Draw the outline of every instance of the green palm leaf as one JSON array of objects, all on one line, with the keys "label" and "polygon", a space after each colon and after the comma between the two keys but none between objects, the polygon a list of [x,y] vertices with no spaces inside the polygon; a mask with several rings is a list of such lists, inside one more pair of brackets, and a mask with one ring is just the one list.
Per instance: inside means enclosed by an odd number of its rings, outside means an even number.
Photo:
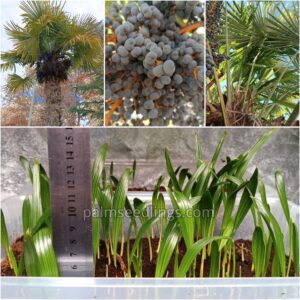
[{"label": "green palm leaf", "polygon": [[38,261],[37,266],[38,264],[39,270],[39,276],[48,277],[55,277],[59,276],[58,268],[55,253],[52,244],[52,240],[51,233],[49,229],[44,227],[37,232],[37,233],[33,235],[33,239],[32,239],[36,253]]},{"label": "green palm leaf", "polygon": [[11,266],[14,271],[15,275],[18,276],[19,274],[18,268],[17,264],[16,259],[12,250],[9,243],[8,234],[5,220],[4,215],[2,209],[1,210],[1,244],[5,251],[7,255]]},{"label": "green palm leaf", "polygon": [[217,236],[215,237],[205,238],[198,241],[193,244],[191,248],[187,250],[187,251],[183,257],[177,272],[174,277],[185,277],[187,272],[191,266],[193,262],[201,250],[206,246],[214,241],[216,241],[222,239],[226,239],[226,237],[221,236]]},{"label": "green palm leaf", "polygon": [[126,169],[123,174],[116,188],[116,191],[113,198],[113,203],[112,207],[113,209],[112,228],[112,232],[111,236],[112,240],[112,244],[114,259],[114,263],[116,267],[117,251],[117,247],[124,216],[123,215],[126,199],[126,194],[128,189],[129,179],[131,175],[131,171],[130,169]]}]

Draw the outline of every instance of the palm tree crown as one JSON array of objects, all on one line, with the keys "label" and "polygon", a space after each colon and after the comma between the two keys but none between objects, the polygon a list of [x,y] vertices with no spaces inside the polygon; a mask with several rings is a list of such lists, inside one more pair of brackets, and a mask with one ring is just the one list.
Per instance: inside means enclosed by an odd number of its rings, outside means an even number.
[{"label": "palm tree crown", "polygon": [[98,67],[101,62],[101,30],[99,24],[93,16],[89,15],[80,17],[76,16],[72,17],[63,11],[64,3],[60,2],[40,1],[22,1],[20,7],[24,13],[22,15],[23,26],[20,26],[13,21],[11,21],[5,25],[5,30],[8,36],[14,42],[14,47],[11,51],[2,53],[1,59],[5,62],[1,66],[2,70],[15,69],[15,64],[28,65],[31,67],[35,67],[37,79],[40,83],[50,80],[54,80],[62,81],[67,79],[67,72],[70,67],[79,68],[90,69]]}]

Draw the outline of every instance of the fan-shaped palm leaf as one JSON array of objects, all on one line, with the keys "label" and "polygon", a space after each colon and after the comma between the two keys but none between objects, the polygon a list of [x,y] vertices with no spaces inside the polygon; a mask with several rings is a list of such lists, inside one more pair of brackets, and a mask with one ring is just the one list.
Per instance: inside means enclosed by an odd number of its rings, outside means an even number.
[{"label": "fan-shaped palm leaf", "polygon": [[30,89],[34,84],[34,81],[30,76],[22,77],[16,74],[9,74],[6,86],[7,92],[12,94],[18,91],[22,91],[23,92]]}]

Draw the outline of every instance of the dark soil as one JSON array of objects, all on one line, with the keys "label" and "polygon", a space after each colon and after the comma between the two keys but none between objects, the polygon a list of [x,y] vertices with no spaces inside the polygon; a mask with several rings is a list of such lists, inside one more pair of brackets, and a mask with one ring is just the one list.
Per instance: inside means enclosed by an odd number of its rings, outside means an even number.
[{"label": "dark soil", "polygon": [[[135,187],[127,189],[131,192],[141,192],[139,191],[146,192],[153,192],[153,189],[145,187],[138,188]],[[159,190],[161,192],[166,192],[166,191],[165,187],[161,186]]]},{"label": "dark soil", "polygon": [[[21,255],[23,251],[23,237],[19,237],[12,245],[12,250],[16,258],[17,262],[19,262]],[[15,275],[13,270],[10,266],[10,264],[8,258],[6,257],[1,263],[1,276],[13,276]]]},{"label": "dark soil", "polygon": [[[236,255],[236,265],[235,276],[239,277],[241,272],[241,277],[254,277],[254,273],[251,271],[252,259],[252,254],[251,250],[252,244],[250,240],[239,240],[235,241]],[[142,277],[154,277],[157,257],[157,253],[156,251],[158,244],[158,238],[151,239],[151,243],[153,251],[153,258],[150,262],[149,255],[149,245],[148,241],[145,237],[142,241],[143,243],[143,264]],[[127,254],[126,252],[127,246],[125,242],[123,256],[118,256],[117,263],[117,267],[114,267],[113,262],[113,258],[111,255],[111,263],[108,267],[108,277],[124,277],[124,274],[127,270]],[[100,243],[100,256],[97,260],[96,265],[96,277],[106,277],[108,260],[106,256],[106,248],[105,244],[102,240]],[[14,273],[10,266],[7,258],[1,262],[1,276],[14,276]],[[23,248],[23,242],[21,237],[12,245],[12,249],[16,257],[17,261],[19,261]],[[210,259],[209,257],[205,260],[204,269],[204,277],[209,277]],[[179,246],[179,262],[180,262],[186,251],[183,240]],[[168,277],[173,277],[173,267],[174,259],[172,258],[166,272]],[[201,259],[201,255],[197,257],[196,277],[199,277],[199,272]],[[271,277],[271,264],[270,262],[267,273],[267,277]],[[294,268],[292,264],[289,276],[294,276]],[[134,271],[132,267],[132,276],[135,276]],[[134,241],[135,240],[130,240],[131,247]],[[244,254],[244,261],[242,258],[242,251]],[[271,262],[273,258],[273,255],[271,255]],[[286,257],[287,263],[288,261],[288,257]]]}]

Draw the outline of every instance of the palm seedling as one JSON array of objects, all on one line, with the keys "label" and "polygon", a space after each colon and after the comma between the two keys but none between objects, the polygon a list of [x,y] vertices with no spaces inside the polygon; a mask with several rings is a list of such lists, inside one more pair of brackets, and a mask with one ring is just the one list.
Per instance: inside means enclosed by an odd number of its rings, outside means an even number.
[{"label": "palm seedling", "polygon": [[55,254],[52,244],[52,233],[51,212],[50,203],[49,180],[45,171],[38,161],[34,161],[32,167],[27,160],[27,159],[21,156],[20,161],[26,172],[32,184],[32,196],[24,199],[22,210],[23,238],[23,251],[19,262],[17,262],[9,245],[7,229],[6,230],[5,218],[1,209],[1,242],[8,256],[9,261],[16,276],[21,276],[25,270],[28,276],[59,276],[59,272]]},{"label": "palm seedling", "polygon": [[[38,83],[44,86],[45,101],[46,105],[45,124],[51,126],[59,126],[63,124],[62,108],[61,103],[62,99],[61,82],[68,80],[68,72],[71,68],[76,69],[92,70],[101,66],[102,58],[101,50],[102,44],[102,33],[100,24],[93,16],[89,15],[76,16],[72,17],[65,12],[63,2],[41,1],[22,1],[20,7],[23,12],[22,17],[22,26],[11,21],[5,25],[5,30],[9,38],[13,43],[13,49],[7,52],[1,53],[1,70],[6,71],[12,70],[16,71],[16,65],[27,66],[35,70],[35,77]],[[8,86],[10,90],[14,90],[21,86],[28,88],[34,83],[31,78],[23,78],[16,74],[11,74],[8,78]]]},{"label": "palm seedling", "polygon": [[[281,206],[290,233],[286,238],[268,203],[264,185],[256,168],[249,179],[246,174],[251,162],[256,154],[273,134],[273,130],[267,132],[251,147],[236,158],[227,157],[225,165],[217,171],[216,165],[226,139],[227,133],[222,136],[210,162],[205,162],[202,156],[199,139],[196,137],[196,166],[195,171],[180,167],[174,170],[169,150],[165,150],[167,181],[163,177],[159,177],[149,202],[135,198],[133,202],[129,200],[127,193],[130,180],[135,176],[136,162],[131,169],[126,169],[119,179],[115,177],[113,162],[107,172],[105,165],[107,145],[103,145],[97,154],[92,167],[92,201],[94,209],[99,209],[101,213],[93,217],[93,245],[95,264],[100,255],[100,239],[104,241],[106,248],[106,277],[110,268],[120,266],[125,277],[137,276],[142,278],[145,255],[143,240],[148,243],[149,253],[149,261],[154,261],[156,277],[172,276],[177,277],[204,277],[206,273],[211,277],[226,277],[243,276],[243,270],[237,267],[237,247],[234,241],[240,226],[248,214],[253,220],[254,226],[252,237],[252,269],[254,276],[267,276],[270,268],[272,276],[287,276],[299,274],[299,242],[297,225],[291,216],[283,178],[280,172],[276,172],[275,181]],[[8,236],[3,213],[1,220],[1,242],[6,252],[10,263],[16,275],[20,275],[25,271],[28,276],[59,276],[58,268],[52,245],[49,180],[43,168],[35,161],[32,167],[25,158],[21,156],[21,162],[33,185],[33,194],[31,198],[26,198],[23,205],[23,236],[24,250],[18,263],[9,245]],[[160,190],[165,181],[170,202],[166,200],[164,195]],[[153,239],[156,234],[159,246],[153,250]],[[124,226],[127,217],[130,226]],[[284,243],[287,237],[289,241],[289,247]],[[286,263],[286,253],[290,254]],[[134,231],[134,240],[130,240]],[[245,250],[242,245],[242,257]]]}]

